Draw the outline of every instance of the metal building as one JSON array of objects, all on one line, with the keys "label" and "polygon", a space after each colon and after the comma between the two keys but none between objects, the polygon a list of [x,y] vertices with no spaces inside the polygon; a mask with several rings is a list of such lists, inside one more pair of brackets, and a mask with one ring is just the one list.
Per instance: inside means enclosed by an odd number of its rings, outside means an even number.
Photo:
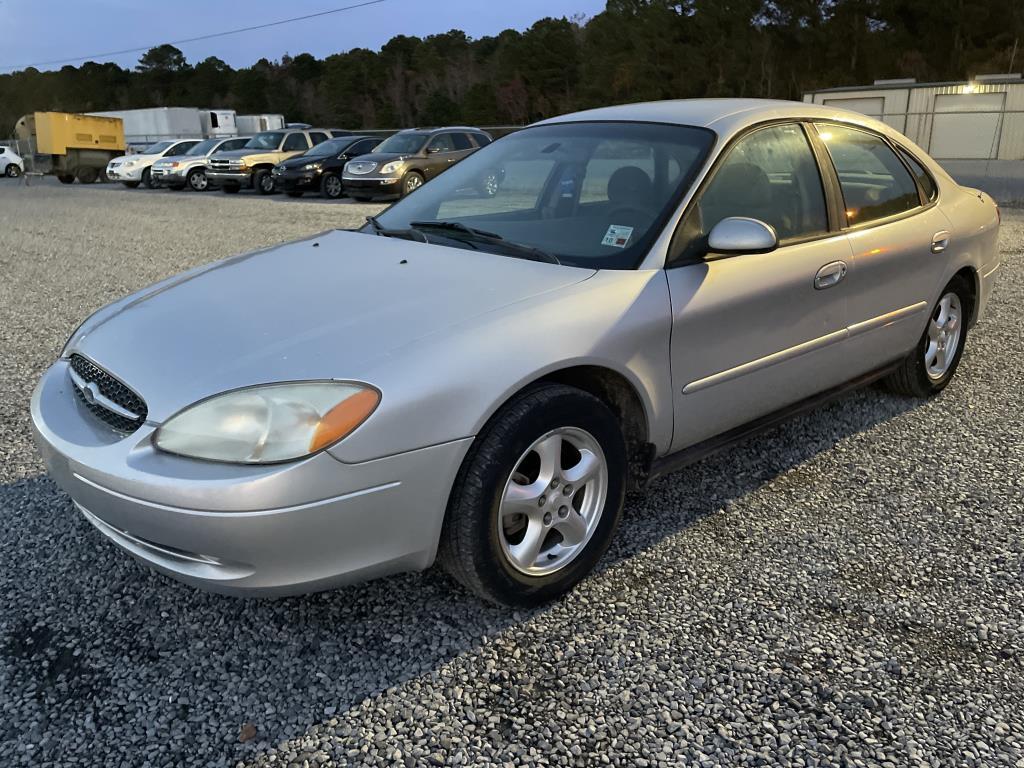
[{"label": "metal building", "polygon": [[917,83],[914,79],[878,80],[871,86],[839,87],[804,93],[804,101],[854,110],[882,120],[907,136],[937,160],[968,161],[989,160],[1024,161],[1024,80],[1020,73],[1005,75],[980,75],[969,81],[936,83]]}]

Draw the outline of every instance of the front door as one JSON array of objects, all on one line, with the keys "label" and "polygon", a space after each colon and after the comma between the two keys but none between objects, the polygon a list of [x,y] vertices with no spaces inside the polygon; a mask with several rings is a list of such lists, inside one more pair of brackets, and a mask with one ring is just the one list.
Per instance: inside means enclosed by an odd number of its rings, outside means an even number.
[{"label": "front door", "polygon": [[452,133],[441,133],[433,137],[427,147],[427,161],[424,168],[426,180],[435,177],[457,161],[458,157]]},{"label": "front door", "polygon": [[[666,270],[673,312],[671,354],[675,423],[672,450],[685,448],[836,385],[853,376],[844,360],[849,286],[844,276],[851,259],[849,239],[830,224],[820,171],[802,124],[777,124],[755,130],[737,141],[717,168],[681,224],[684,244],[675,263]],[[729,255],[706,253],[706,236],[717,222],[731,216],[749,216],[774,226],[780,246],[770,253]]]}]

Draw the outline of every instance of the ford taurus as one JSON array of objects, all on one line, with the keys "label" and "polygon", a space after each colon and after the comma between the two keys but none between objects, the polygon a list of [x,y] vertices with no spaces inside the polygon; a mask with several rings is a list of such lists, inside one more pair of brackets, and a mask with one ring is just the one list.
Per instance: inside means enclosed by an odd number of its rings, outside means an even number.
[{"label": "ford taurus", "polygon": [[[147,565],[195,586],[236,594],[293,594],[430,565],[437,559],[463,585],[489,599],[513,605],[534,605],[567,591],[595,567],[615,533],[626,491],[858,385],[880,380],[897,393],[922,399],[940,392],[955,374],[971,329],[984,312],[997,266],[998,208],[986,194],[960,186],[918,147],[888,126],[859,114],[808,104],[751,100],[695,100],[611,107],[545,120],[486,146],[354,231],[335,231],[198,268],[130,295],[96,312],[77,329],[33,393],[31,412],[39,446],[52,476],[87,519],[109,539]],[[500,188],[479,191],[499,172]]]}]

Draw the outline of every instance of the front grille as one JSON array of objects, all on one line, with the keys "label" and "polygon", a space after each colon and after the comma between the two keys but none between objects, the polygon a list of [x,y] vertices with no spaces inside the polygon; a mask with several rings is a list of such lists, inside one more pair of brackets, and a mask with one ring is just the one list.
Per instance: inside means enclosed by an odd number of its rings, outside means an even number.
[{"label": "front grille", "polygon": [[145,421],[149,411],[142,398],[120,381],[81,355],[73,354],[70,359],[70,367],[80,379],[88,384],[92,384],[102,397],[124,410],[136,415],[134,419],[107,408],[94,398],[89,398],[77,384],[73,387],[78,400],[95,416],[118,431],[130,433],[138,429]]},{"label": "front grille", "polygon": [[213,170],[220,171],[233,170],[241,167],[241,160],[211,159],[210,161],[210,165]]},{"label": "front grille", "polygon": [[376,169],[378,164],[376,162],[368,161],[353,161],[348,163],[345,169],[349,173],[357,175],[365,175],[371,173]]}]

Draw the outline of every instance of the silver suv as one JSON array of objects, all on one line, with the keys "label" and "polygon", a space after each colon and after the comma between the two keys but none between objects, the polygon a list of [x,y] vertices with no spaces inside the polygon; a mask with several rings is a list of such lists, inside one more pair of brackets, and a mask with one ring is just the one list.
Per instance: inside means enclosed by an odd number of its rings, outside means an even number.
[{"label": "silver suv", "polygon": [[173,190],[184,190],[186,186],[195,191],[204,191],[208,189],[207,164],[210,156],[218,152],[240,149],[246,145],[250,136],[223,139],[213,138],[202,141],[194,146],[183,155],[161,159],[154,163],[151,169],[151,186],[156,187],[166,187]]}]

